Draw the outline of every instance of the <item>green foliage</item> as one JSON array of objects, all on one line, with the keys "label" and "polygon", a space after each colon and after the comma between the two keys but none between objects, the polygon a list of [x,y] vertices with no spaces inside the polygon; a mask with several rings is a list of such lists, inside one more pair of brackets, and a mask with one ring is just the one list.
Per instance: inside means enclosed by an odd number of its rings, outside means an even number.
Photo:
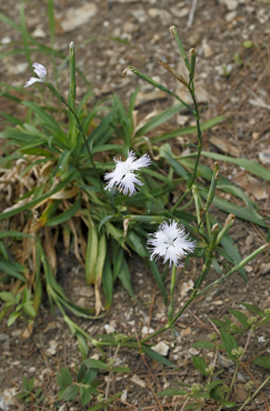
[{"label": "green foliage", "polygon": [[34,316],[35,318],[36,312],[34,306],[34,302],[31,298],[31,294],[29,289],[25,286],[22,294],[18,291],[15,295],[10,292],[0,292],[0,299],[5,302],[4,307],[5,310],[11,312],[9,311],[14,310],[10,313],[7,324],[10,327],[18,318],[28,322],[30,324],[32,323]]},{"label": "green foliage", "polygon": [[[97,388],[100,383],[97,377],[100,371],[127,373],[130,371],[128,367],[114,367],[114,361],[108,361],[108,364],[102,361],[91,359],[85,359],[82,363],[77,373],[76,381],[73,380],[72,375],[68,369],[63,367],[60,368],[60,373],[56,375],[57,382],[60,388],[59,395],[59,399],[65,401],[70,401],[75,399],[79,394],[82,406],[87,405],[95,394],[97,401],[100,393]],[[94,407],[99,405],[101,402],[99,401]],[[105,405],[105,402],[101,403]]]},{"label": "green foliage", "polygon": [[34,388],[35,379],[33,378],[29,379],[25,376],[22,383],[22,390],[17,394],[16,395],[17,400],[21,403],[23,403],[26,405],[30,403],[34,406],[38,407],[43,401],[45,397],[44,396],[42,388]]},{"label": "green foliage", "polygon": [[[204,403],[205,399],[213,399],[219,406],[218,411],[224,408],[232,408],[237,405],[231,398],[238,371],[243,355],[247,356],[249,353],[247,343],[245,352],[242,347],[239,347],[237,342],[238,336],[248,332],[249,333],[254,332],[257,327],[265,324],[270,321],[269,310],[262,311],[260,308],[253,304],[241,303],[248,310],[253,314],[257,314],[257,318],[249,317],[241,311],[229,309],[228,311],[243,327],[239,327],[226,316],[223,316],[223,320],[210,319],[217,326],[219,333],[219,337],[217,334],[209,336],[212,341],[199,341],[193,344],[193,347],[205,350],[212,350],[215,358],[214,362],[208,364],[205,356],[192,356],[191,359],[193,364],[202,376],[202,384],[195,383],[192,385],[179,384],[186,386],[186,390],[175,388],[171,388],[158,393],[158,395],[174,396],[173,395],[185,396],[185,400],[189,399],[183,410],[188,410],[192,401],[196,400],[196,407],[200,407]],[[218,379],[219,375],[223,373],[225,369],[221,369],[216,362],[216,358],[222,358],[221,367],[227,367],[234,368],[234,374],[230,377],[231,381],[224,379]],[[253,364],[257,365],[266,369],[270,369],[270,361],[268,357],[263,356],[259,356],[252,360]],[[246,403],[252,403],[256,395],[249,395]],[[219,352],[225,353],[231,361],[227,361]],[[263,387],[270,377],[268,377],[261,385]],[[251,359],[254,355],[254,352],[250,353]],[[250,390],[247,383],[246,390]],[[233,323],[237,327],[231,327]],[[236,337],[231,334],[236,334]],[[226,379],[228,374],[226,373]]]}]

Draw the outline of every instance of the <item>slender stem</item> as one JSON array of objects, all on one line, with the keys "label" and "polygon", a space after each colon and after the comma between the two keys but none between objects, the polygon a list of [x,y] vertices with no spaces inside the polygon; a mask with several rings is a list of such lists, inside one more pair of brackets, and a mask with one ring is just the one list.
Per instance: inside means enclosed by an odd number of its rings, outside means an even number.
[{"label": "slender stem", "polygon": [[[171,218],[174,220],[177,219],[178,221],[177,217],[172,214],[173,213],[163,207],[158,201],[158,200],[154,198],[144,186],[142,186],[141,189],[142,193],[151,201],[155,204],[161,209]],[[207,242],[208,242],[207,238],[200,232],[196,229],[190,224],[189,223],[185,223],[185,226],[191,230],[192,232],[196,232],[197,233]]]},{"label": "slender stem", "polygon": [[190,110],[191,112],[194,116],[196,120],[197,133],[198,139],[198,151],[196,157],[195,164],[191,178],[189,182],[186,190],[181,197],[176,203],[171,210],[173,212],[184,199],[189,192],[191,191],[196,175],[202,149],[203,145],[201,128],[200,127],[200,116],[194,90],[194,85],[193,81],[191,81],[188,87],[188,89],[192,98],[194,106],[194,110]]},{"label": "slender stem", "polygon": [[[189,192],[189,191],[186,190],[181,197],[180,197],[172,208],[171,210],[172,214],[178,206],[184,199]],[[184,207],[183,205],[182,209]]]},{"label": "slender stem", "polygon": [[233,274],[235,272],[239,270],[260,253],[266,248],[270,245],[267,243],[260,247],[243,260],[239,263],[234,266],[228,273],[221,277],[217,280],[212,283],[199,292],[198,295],[199,296],[201,295],[210,288],[217,284],[221,282],[226,278]]},{"label": "slender stem", "polygon": [[203,145],[202,139],[202,135],[200,125],[200,115],[194,91],[194,85],[192,81],[189,86],[189,90],[193,101],[195,112],[193,112],[196,120],[197,133],[198,139],[198,150],[196,158],[192,176],[188,184],[188,191],[190,191],[193,185],[196,175],[202,149]]},{"label": "slender stem", "polygon": [[103,192],[103,188],[100,179],[100,177],[97,171],[94,161],[93,156],[89,148],[88,141],[82,126],[76,112],[68,103],[65,99],[52,84],[48,80],[46,83],[47,86],[50,90],[58,99],[60,101],[69,109],[74,116],[75,120],[76,120],[77,126],[83,137],[88,154],[91,163],[94,170],[101,189]]},{"label": "slender stem", "polygon": [[228,400],[229,397],[234,385],[236,378],[238,370],[240,365],[240,361],[238,359],[235,370],[230,386],[229,390],[226,396],[226,400]]},{"label": "slender stem", "polygon": [[142,340],[141,339],[141,343],[144,343],[159,334],[167,330],[173,326],[177,320],[196,297],[199,288],[203,280],[207,274],[210,268],[211,264],[211,256],[208,257],[206,264],[205,262],[203,270],[197,282],[196,287],[193,292],[190,298],[176,315],[175,317],[171,319],[168,324],[150,335]]},{"label": "slender stem", "polygon": [[173,310],[173,299],[175,287],[176,279],[176,274],[177,268],[175,264],[174,263],[172,270],[171,284],[170,293],[171,299],[170,304],[168,310],[168,318],[170,324],[172,320]]},{"label": "slender stem", "polygon": [[267,383],[270,379],[270,374],[266,379],[255,392],[252,396],[247,398],[246,400],[238,410],[238,411],[242,411],[246,405],[254,399],[260,391]]}]

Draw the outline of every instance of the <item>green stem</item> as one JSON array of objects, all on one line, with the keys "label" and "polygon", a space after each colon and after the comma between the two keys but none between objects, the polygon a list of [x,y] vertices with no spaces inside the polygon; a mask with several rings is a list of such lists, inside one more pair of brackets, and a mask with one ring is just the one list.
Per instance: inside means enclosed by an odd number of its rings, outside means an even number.
[{"label": "green stem", "polygon": [[193,112],[196,120],[197,133],[198,139],[198,150],[193,171],[192,176],[188,184],[188,191],[190,191],[193,185],[196,175],[202,149],[203,145],[202,136],[200,125],[200,115],[194,91],[194,85],[192,81],[189,87],[189,91],[193,101],[195,112]]},{"label": "green stem", "polygon": [[202,149],[203,145],[201,128],[200,127],[200,116],[194,90],[194,86],[193,82],[190,82],[188,89],[192,98],[194,106],[194,110],[190,110],[191,112],[194,116],[196,120],[197,133],[198,139],[198,151],[196,157],[195,164],[191,178],[189,182],[186,190],[181,197],[176,203],[171,210],[173,212],[184,199],[186,196],[191,190],[196,176]]},{"label": "green stem", "polygon": [[175,264],[174,264],[172,269],[171,284],[170,293],[171,299],[170,304],[168,310],[168,318],[170,324],[172,320],[173,310],[173,299],[175,287],[176,279],[176,274],[177,268]]},{"label": "green stem", "polygon": [[270,374],[266,379],[255,392],[252,396],[247,398],[246,400],[238,410],[238,411],[242,411],[246,405],[254,399],[260,391],[267,383],[270,379]]},{"label": "green stem", "polygon": [[196,298],[198,290],[203,280],[207,274],[210,268],[211,264],[211,258],[209,258],[204,266],[203,270],[197,282],[196,287],[193,292],[190,298],[189,299],[177,314],[174,318],[171,319],[168,324],[155,332],[142,340],[139,342],[142,344],[156,336],[172,327],[178,319],[194,299]]},{"label": "green stem", "polygon": [[93,156],[90,150],[87,139],[82,126],[76,112],[68,103],[65,99],[55,88],[50,82],[46,82],[47,86],[58,99],[59,100],[69,109],[74,116],[75,119],[77,123],[78,128],[81,133],[83,137],[90,161],[94,170],[101,189],[103,192],[103,188],[101,183],[99,174],[98,174],[94,161]]},{"label": "green stem", "polygon": [[267,243],[260,247],[243,260],[237,264],[225,275],[221,277],[217,280],[215,281],[211,284],[206,287],[198,293],[198,296],[202,295],[206,291],[210,288],[217,284],[221,282],[228,277],[232,275],[232,274],[240,269],[247,264],[254,258],[263,251],[269,246],[269,243]]},{"label": "green stem", "polygon": [[[162,206],[149,192],[143,185],[141,188],[141,192],[151,201],[155,204],[165,213],[171,218],[174,220],[178,220],[179,221],[176,216],[173,215],[172,212],[169,211]],[[196,229],[190,224],[185,222],[185,225],[190,231],[198,233],[206,242],[208,242],[207,238],[201,233],[199,233],[197,229]]]},{"label": "green stem", "polygon": [[240,365],[240,361],[238,359],[235,370],[230,386],[229,390],[226,396],[226,400],[228,400],[234,385],[236,378],[238,370]]}]

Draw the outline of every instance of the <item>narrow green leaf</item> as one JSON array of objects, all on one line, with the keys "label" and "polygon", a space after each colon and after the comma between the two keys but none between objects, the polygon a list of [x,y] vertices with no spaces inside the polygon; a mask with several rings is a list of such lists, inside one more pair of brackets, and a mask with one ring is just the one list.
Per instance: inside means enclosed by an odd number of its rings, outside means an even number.
[{"label": "narrow green leaf", "polygon": [[88,359],[84,361],[84,363],[85,365],[90,368],[97,369],[101,370],[101,369],[105,370],[109,369],[109,366],[105,363],[101,361],[93,359]]},{"label": "narrow green leaf", "polygon": [[258,315],[262,317],[264,316],[264,313],[263,312],[257,305],[253,304],[245,303],[241,303],[241,305],[243,305],[247,310],[256,315]]},{"label": "narrow green leaf", "polygon": [[49,197],[65,188],[72,180],[76,179],[78,175],[78,171],[73,171],[65,177],[61,182],[50,191],[49,191],[42,195],[37,198],[36,198],[24,205],[11,210],[0,214],[0,220],[2,220],[10,217],[28,209],[30,209]]},{"label": "narrow green leaf", "polygon": [[14,312],[10,314],[7,324],[8,327],[12,325],[20,315],[22,313],[18,312]]},{"label": "narrow green leaf", "polygon": [[29,315],[32,317],[35,317],[36,316],[36,312],[33,306],[33,302],[31,301],[24,303],[23,306],[23,311],[24,311]]},{"label": "narrow green leaf", "polygon": [[135,252],[139,254],[140,257],[144,258],[149,256],[148,252],[147,252],[145,247],[140,237],[139,237],[133,230],[128,232],[127,239],[130,240],[131,244],[132,247]]},{"label": "narrow green leaf", "polygon": [[236,356],[232,354],[232,350],[238,348],[238,345],[236,340],[232,335],[228,334],[223,330],[220,330],[220,334],[223,346],[227,353],[230,359],[236,359]]},{"label": "narrow green leaf", "polygon": [[81,204],[81,196],[79,196],[77,200],[75,202],[70,208],[59,215],[48,220],[46,224],[44,225],[48,227],[55,226],[62,224],[66,221],[70,220],[76,213],[79,209]]},{"label": "narrow green leaf", "polygon": [[236,310],[228,309],[228,310],[242,325],[247,328],[250,328],[250,326],[248,322],[248,318],[245,314],[240,311]]},{"label": "narrow green leaf", "polygon": [[203,375],[207,376],[208,374],[206,370],[207,369],[207,365],[203,358],[194,356],[192,356],[192,360],[193,364]]},{"label": "narrow green leaf", "polygon": [[82,335],[82,334],[78,332],[74,335],[77,337],[79,349],[81,353],[83,359],[84,361],[87,357],[89,351],[89,347],[85,339]]},{"label": "narrow green leaf", "polygon": [[61,393],[61,397],[59,394],[59,398],[65,400],[63,401],[68,401],[72,400],[77,396],[79,388],[77,385],[70,385],[65,389],[63,393]]},{"label": "narrow green leaf", "polygon": [[103,270],[102,279],[102,284],[104,293],[106,300],[106,302],[105,309],[109,309],[111,305],[112,301],[113,291],[113,277],[111,265],[110,260],[109,253],[107,253]]},{"label": "narrow green leaf", "polygon": [[169,144],[165,144],[161,146],[159,150],[160,157],[164,157],[167,161],[169,165],[171,165],[175,172],[186,180],[190,177],[186,171],[178,161],[173,158],[172,153],[171,147]]},{"label": "narrow green leaf", "polygon": [[72,378],[71,374],[69,370],[63,367],[61,367],[60,370],[63,381],[65,384],[70,385],[72,382]]},{"label": "narrow green leaf", "polygon": [[270,369],[270,359],[269,357],[262,356],[255,358],[253,361],[254,364],[258,365],[267,369]]},{"label": "narrow green leaf", "polygon": [[30,392],[32,392],[34,385],[35,378],[34,377],[30,379],[28,384],[28,388]]},{"label": "narrow green leaf", "polygon": [[92,383],[92,382],[96,377],[98,373],[98,370],[96,369],[88,369],[85,374],[82,380],[83,384],[88,384],[88,385]]},{"label": "narrow green leaf", "polygon": [[157,393],[157,395],[166,395],[170,396],[181,395],[187,395],[188,393],[188,391],[183,390],[175,388],[171,389],[168,389]]},{"label": "narrow green leaf", "polygon": [[91,394],[87,388],[83,386],[81,386],[80,389],[80,394],[81,398],[82,406],[84,406],[89,403],[92,397]]},{"label": "narrow green leaf", "polygon": [[168,303],[168,297],[166,289],[161,277],[159,270],[155,261],[149,259],[148,263],[152,273],[157,285],[163,297],[164,303],[166,306]]},{"label": "narrow green leaf", "polygon": [[82,382],[82,380],[87,370],[87,368],[85,364],[83,363],[82,363],[79,370],[77,377],[77,382],[80,382],[78,383]]},{"label": "narrow green leaf", "polygon": [[115,366],[117,367],[112,367],[112,371],[114,372],[123,373],[128,373],[130,372],[130,368],[128,367],[119,367]]},{"label": "narrow green leaf", "polygon": [[130,273],[129,268],[126,261],[124,257],[123,257],[120,269],[118,274],[118,278],[121,280],[122,284],[124,287],[128,292],[131,297],[133,297],[134,296],[131,283]]},{"label": "narrow green leaf", "polygon": [[16,304],[16,300],[11,292],[7,292],[3,291],[4,292],[0,292],[0,299],[4,300],[2,301],[10,302],[14,304]]},{"label": "narrow green leaf", "polygon": [[142,351],[148,355],[148,356],[156,361],[157,361],[166,366],[174,368],[178,368],[173,364],[166,358],[156,352],[149,347],[147,346],[143,346]]},{"label": "narrow green leaf", "polygon": [[171,106],[170,108],[169,108],[163,111],[159,114],[149,120],[145,125],[138,129],[135,135],[135,137],[139,137],[144,135],[146,134],[153,129],[158,127],[162,124],[169,120],[171,118],[177,113],[184,108],[184,105],[182,103]]},{"label": "narrow green leaf", "polygon": [[[196,126],[190,126],[175,130],[164,134],[158,137],[155,137],[151,139],[151,144],[155,144],[159,142],[164,141],[168,139],[178,137],[184,135],[194,134],[198,131],[197,130]],[[226,119],[226,117],[224,116],[219,116],[214,118],[213,118],[202,123],[201,124],[201,131],[207,130],[208,129],[218,124]]]},{"label": "narrow green leaf", "polygon": [[215,348],[215,343],[206,341],[199,341],[197,342],[193,344],[192,343],[192,347],[207,349],[211,349]]},{"label": "narrow green leaf", "polygon": [[24,268],[24,272],[25,271],[25,267],[22,266],[18,263],[16,263],[13,261],[12,260],[6,261],[4,257],[0,256],[0,271],[2,271],[7,274],[13,277],[20,279],[21,281],[26,282],[26,280],[24,276],[19,273],[19,271],[20,267]]},{"label": "narrow green leaf", "polygon": [[223,405],[227,408],[231,408],[236,406],[236,402],[229,401],[225,400],[222,400],[221,403]]},{"label": "narrow green leaf", "polygon": [[202,155],[216,160],[219,161],[226,161],[237,165],[240,167],[242,167],[251,173],[267,181],[270,181],[270,170],[269,170],[257,163],[253,162],[253,161],[242,158],[236,158],[229,156],[222,155],[217,153],[209,152],[202,151]]}]

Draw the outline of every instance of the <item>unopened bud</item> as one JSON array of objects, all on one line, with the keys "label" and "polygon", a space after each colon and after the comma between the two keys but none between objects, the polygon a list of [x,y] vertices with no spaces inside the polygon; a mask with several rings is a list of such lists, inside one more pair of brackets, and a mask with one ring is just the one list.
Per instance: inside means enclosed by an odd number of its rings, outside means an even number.
[{"label": "unopened bud", "polygon": [[211,341],[215,341],[218,337],[217,333],[213,332],[215,333],[211,333],[209,336],[209,337]]},{"label": "unopened bud", "polygon": [[211,232],[212,233],[216,232],[215,231],[219,230],[219,226],[220,225],[216,224],[212,227]]},{"label": "unopened bud", "polygon": [[196,383],[193,383],[191,389],[191,393],[195,394],[197,392],[201,390],[201,388],[200,384]]},{"label": "unopened bud", "polygon": [[252,326],[253,325],[257,322],[257,318],[255,317],[251,317],[247,320],[248,322],[248,324]]},{"label": "unopened bud", "polygon": [[128,71],[130,71],[130,68],[125,68],[127,69],[124,69],[122,73],[122,76],[124,79],[127,75]]},{"label": "unopened bud", "polygon": [[235,216],[232,212],[231,215],[230,213],[226,220],[224,226],[225,227],[230,223],[232,222],[233,223],[236,217]]},{"label": "unopened bud", "polygon": [[245,387],[247,391],[248,389],[248,391],[251,390],[254,385],[254,382],[251,380],[250,380],[246,383]]}]

